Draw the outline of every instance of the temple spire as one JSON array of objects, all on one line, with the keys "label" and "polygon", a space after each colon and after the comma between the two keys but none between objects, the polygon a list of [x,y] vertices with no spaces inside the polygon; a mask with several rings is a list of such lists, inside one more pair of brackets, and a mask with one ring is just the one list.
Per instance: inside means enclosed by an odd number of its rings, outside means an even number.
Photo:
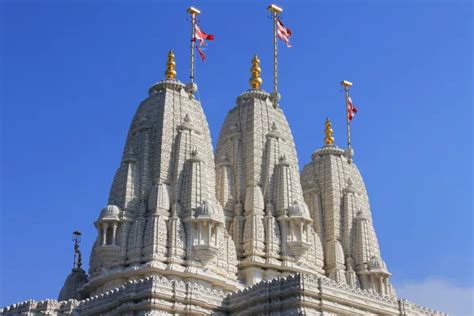
[{"label": "temple spire", "polygon": [[261,89],[261,85],[263,81],[260,76],[261,74],[260,60],[257,55],[255,55],[252,60],[252,65],[250,69],[251,73],[251,78],[249,79],[250,87],[253,89]]},{"label": "temple spire", "polygon": [[175,56],[172,50],[170,50],[168,54],[168,58],[166,66],[166,72],[165,70],[166,79],[175,79],[177,74],[175,69],[176,65],[175,60]]},{"label": "temple spire", "polygon": [[328,146],[332,146],[334,142],[332,124],[328,117],[325,122],[325,136],[324,140],[326,145]]}]

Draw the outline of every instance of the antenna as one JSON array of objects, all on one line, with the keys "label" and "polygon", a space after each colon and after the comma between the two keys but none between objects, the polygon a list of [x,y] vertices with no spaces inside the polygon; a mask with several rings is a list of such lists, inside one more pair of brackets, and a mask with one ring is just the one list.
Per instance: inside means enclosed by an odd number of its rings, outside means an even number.
[{"label": "antenna", "polygon": [[280,97],[278,93],[278,60],[277,25],[277,20],[280,13],[284,10],[273,3],[266,8],[271,12],[273,23],[273,91],[272,95],[273,103],[274,107],[277,108]]},{"label": "antenna", "polygon": [[351,86],[352,88],[353,83],[346,80],[344,80],[340,83],[343,88],[345,96],[346,110],[346,128],[347,134],[348,156],[348,160],[350,164],[352,160],[352,153],[351,132],[351,128],[350,123],[352,118],[351,113],[349,111],[349,104],[352,107],[350,99],[350,94],[349,90]]},{"label": "antenna", "polygon": [[81,269],[82,267],[82,258],[80,250],[79,245],[81,241],[81,235],[82,235],[80,231],[74,231],[73,234],[72,240],[74,243],[74,258],[73,269],[77,269],[75,268]]},{"label": "antenna", "polygon": [[197,16],[202,12],[196,8],[191,6],[187,10],[187,11],[191,16],[191,39],[190,48],[191,54],[190,59],[191,57],[190,64],[190,83],[192,84],[194,83],[195,67],[195,47],[194,49],[196,38],[195,39],[196,35],[195,36],[196,28],[196,20]]}]

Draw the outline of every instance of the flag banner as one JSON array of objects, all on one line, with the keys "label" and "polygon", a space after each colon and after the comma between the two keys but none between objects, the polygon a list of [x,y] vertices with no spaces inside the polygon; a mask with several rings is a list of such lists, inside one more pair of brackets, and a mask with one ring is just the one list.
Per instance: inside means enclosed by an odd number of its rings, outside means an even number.
[{"label": "flag banner", "polygon": [[206,41],[207,40],[211,41],[214,40],[214,35],[203,32],[200,28],[196,22],[195,27],[195,37],[200,41],[199,45],[201,46],[205,46],[206,44],[205,40]]},{"label": "flag banner", "polygon": [[197,23],[195,25],[195,37],[193,40],[195,43],[197,39],[200,42],[195,44],[196,49],[197,49],[202,61],[203,61],[207,58],[206,57],[202,48],[207,45],[206,40],[210,41],[214,40],[214,35],[205,33],[205,32],[201,30]]},{"label": "flag banner", "polygon": [[286,27],[285,27],[280,18],[276,19],[277,25],[277,34],[280,39],[285,42],[287,47],[290,48],[291,46],[290,42],[289,40],[292,34],[292,30]]},{"label": "flag banner", "polygon": [[205,61],[206,57],[206,55],[204,53],[203,49],[199,48],[201,47],[196,44],[195,46],[200,56],[202,61]]},{"label": "flag banner", "polygon": [[347,97],[346,103],[347,109],[347,115],[350,122],[358,111],[356,107],[353,105],[352,100],[350,97]]}]

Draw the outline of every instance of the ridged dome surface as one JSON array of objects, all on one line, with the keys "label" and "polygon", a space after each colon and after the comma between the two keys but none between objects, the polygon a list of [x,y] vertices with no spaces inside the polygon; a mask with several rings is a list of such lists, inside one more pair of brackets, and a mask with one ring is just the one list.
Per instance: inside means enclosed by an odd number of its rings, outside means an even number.
[{"label": "ridged dome surface", "polygon": [[102,220],[118,220],[120,215],[120,209],[118,206],[114,205],[107,205],[106,207],[102,209],[99,219]]},{"label": "ridged dome surface", "polygon": [[288,216],[291,217],[299,217],[310,218],[310,216],[308,208],[305,203],[301,203],[296,201],[288,208]]},{"label": "ridged dome surface", "polygon": [[196,217],[206,217],[215,216],[222,217],[223,215],[222,211],[218,206],[207,201],[204,201],[203,203],[196,208]]}]

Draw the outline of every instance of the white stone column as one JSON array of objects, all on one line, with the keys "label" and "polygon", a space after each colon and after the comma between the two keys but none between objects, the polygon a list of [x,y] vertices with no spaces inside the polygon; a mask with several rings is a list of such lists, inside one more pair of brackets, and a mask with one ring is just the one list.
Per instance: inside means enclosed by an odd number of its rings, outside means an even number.
[{"label": "white stone column", "polygon": [[113,228],[112,239],[112,245],[116,245],[116,235],[117,227],[117,223],[113,223],[113,227],[111,228]]},{"label": "white stone column", "polygon": [[208,242],[207,242],[210,246],[212,243],[212,224],[210,221],[208,224]]},{"label": "white stone column", "polygon": [[102,224],[102,245],[106,245],[106,241],[107,233],[108,224],[107,223],[103,223],[105,224]]}]

